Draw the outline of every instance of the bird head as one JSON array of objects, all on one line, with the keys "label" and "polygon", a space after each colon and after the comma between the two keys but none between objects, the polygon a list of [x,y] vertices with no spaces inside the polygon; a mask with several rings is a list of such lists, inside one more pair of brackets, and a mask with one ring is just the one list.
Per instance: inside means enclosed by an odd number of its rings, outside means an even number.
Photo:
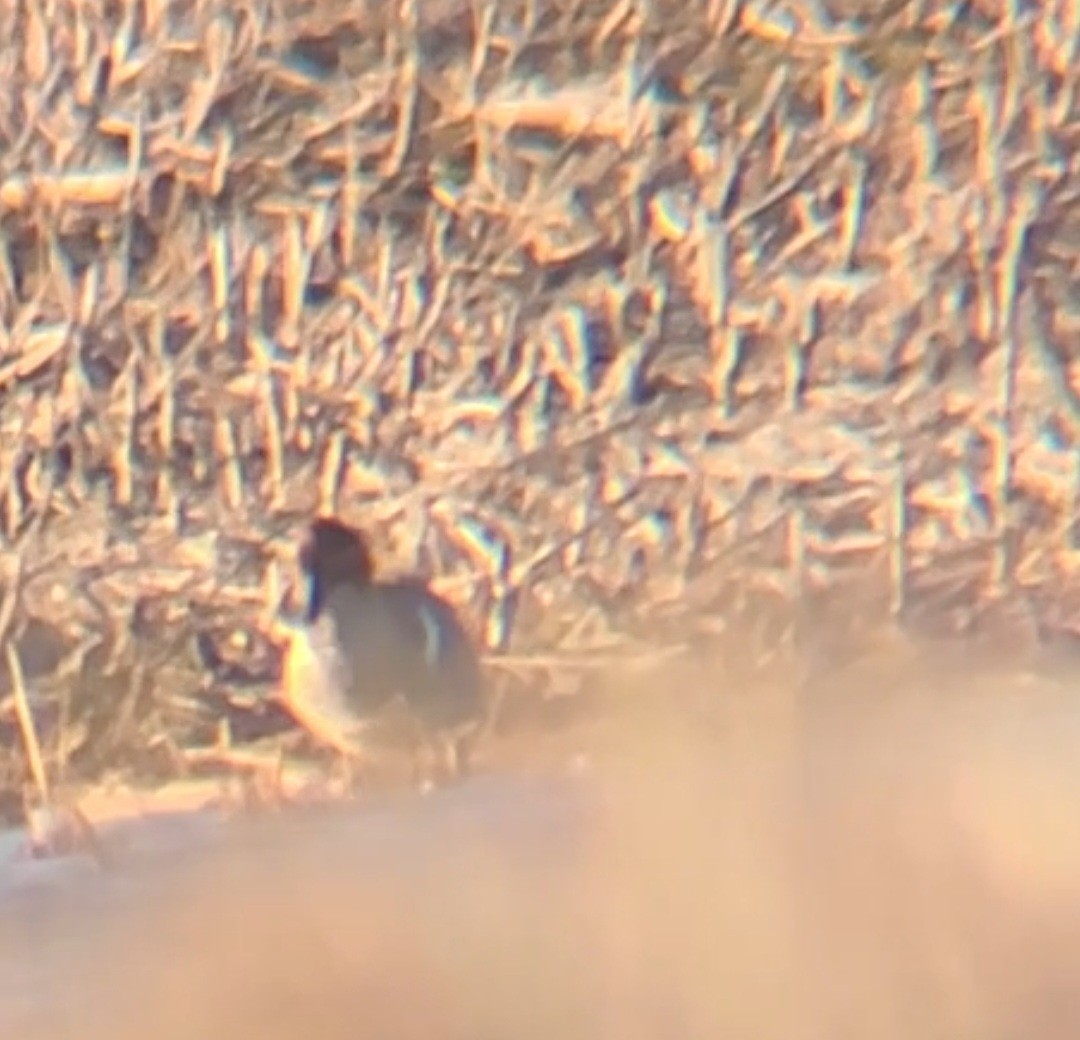
[{"label": "bird head", "polygon": [[323,596],[336,585],[347,584],[360,587],[370,584],[373,576],[373,565],[369,548],[362,533],[334,518],[320,517],[311,523],[299,552],[299,565],[308,584],[308,592],[306,613],[308,620],[313,620],[320,612]]}]

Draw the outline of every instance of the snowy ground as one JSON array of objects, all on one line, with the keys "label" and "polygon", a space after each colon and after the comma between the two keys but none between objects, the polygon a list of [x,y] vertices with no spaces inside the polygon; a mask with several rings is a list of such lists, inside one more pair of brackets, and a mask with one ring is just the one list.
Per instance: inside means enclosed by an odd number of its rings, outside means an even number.
[{"label": "snowy ground", "polygon": [[434,795],[227,820],[210,810],[103,827],[115,861],[105,870],[86,858],[16,863],[7,837],[0,872],[0,1036],[26,1038],[256,1037],[503,1038],[743,1038],[1074,1037],[1080,1034],[1080,755],[1080,703],[1069,683],[1037,684],[971,677],[962,696],[916,684],[915,695],[854,705],[834,700],[784,726],[733,711],[717,732],[648,724],[597,750],[591,769],[492,773]]}]

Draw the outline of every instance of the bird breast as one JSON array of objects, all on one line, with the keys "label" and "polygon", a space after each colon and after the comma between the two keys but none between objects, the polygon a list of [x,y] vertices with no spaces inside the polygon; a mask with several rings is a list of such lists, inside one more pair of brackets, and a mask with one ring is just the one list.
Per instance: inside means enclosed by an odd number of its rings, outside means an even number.
[{"label": "bird breast", "polygon": [[365,720],[357,714],[348,696],[354,681],[348,660],[341,650],[332,619],[324,615],[313,624],[300,626],[291,630],[283,663],[282,684],[282,697],[287,707],[301,725],[317,738],[342,751],[355,750],[354,742],[365,727]]}]

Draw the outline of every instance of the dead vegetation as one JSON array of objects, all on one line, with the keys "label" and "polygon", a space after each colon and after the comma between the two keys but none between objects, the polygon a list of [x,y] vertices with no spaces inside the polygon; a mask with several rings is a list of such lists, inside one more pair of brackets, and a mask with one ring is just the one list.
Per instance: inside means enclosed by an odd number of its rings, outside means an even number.
[{"label": "dead vegetation", "polygon": [[1070,629],[1080,471],[1077,428],[1079,154],[1077,4],[898,3],[572,2],[298,2],[22,0],[0,11],[0,76],[0,505],[4,580],[25,666],[27,694],[4,699],[0,738],[10,748],[0,783],[16,791],[27,770],[16,733],[19,701],[31,702],[48,768],[181,770],[186,747],[242,743],[276,728],[259,697],[240,690],[273,674],[276,659],[263,634],[288,587],[292,533],[314,510],[336,510],[365,525],[395,564],[436,575],[440,589],[468,608],[505,672],[574,678],[588,662],[685,644],[737,626],[746,656],[802,639],[800,626],[754,626],[783,603],[820,604],[858,575],[867,617],[897,615],[943,629],[977,629],[987,616],[1033,633]]}]

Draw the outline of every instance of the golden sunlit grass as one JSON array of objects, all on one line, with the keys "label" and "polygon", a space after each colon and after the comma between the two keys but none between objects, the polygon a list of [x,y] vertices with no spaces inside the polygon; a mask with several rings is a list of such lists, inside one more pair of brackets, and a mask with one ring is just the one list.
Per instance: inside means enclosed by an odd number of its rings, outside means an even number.
[{"label": "golden sunlit grass", "polygon": [[[774,652],[792,625],[770,626],[778,603],[815,603],[858,574],[868,613],[907,612],[942,630],[979,627],[983,608],[1068,629],[1078,483],[1074,352],[1078,225],[1076,5],[1060,0],[1031,10],[980,3],[505,2],[116,2],[40,0],[0,12],[0,143],[0,566],[18,598],[14,632],[34,617],[61,637],[47,654],[28,636],[18,646],[50,667],[23,668],[47,770],[97,775],[107,766],[172,775],[209,746],[225,749],[273,729],[235,677],[272,675],[271,617],[289,583],[290,536],[313,510],[336,510],[367,527],[395,565],[427,571],[473,618],[505,672],[573,687],[590,664],[713,638],[724,625],[759,633],[740,652]],[[20,749],[14,697],[0,701],[0,739]],[[0,767],[0,786],[16,790],[26,774],[21,753]],[[43,682],[59,662],[79,681]]]}]

